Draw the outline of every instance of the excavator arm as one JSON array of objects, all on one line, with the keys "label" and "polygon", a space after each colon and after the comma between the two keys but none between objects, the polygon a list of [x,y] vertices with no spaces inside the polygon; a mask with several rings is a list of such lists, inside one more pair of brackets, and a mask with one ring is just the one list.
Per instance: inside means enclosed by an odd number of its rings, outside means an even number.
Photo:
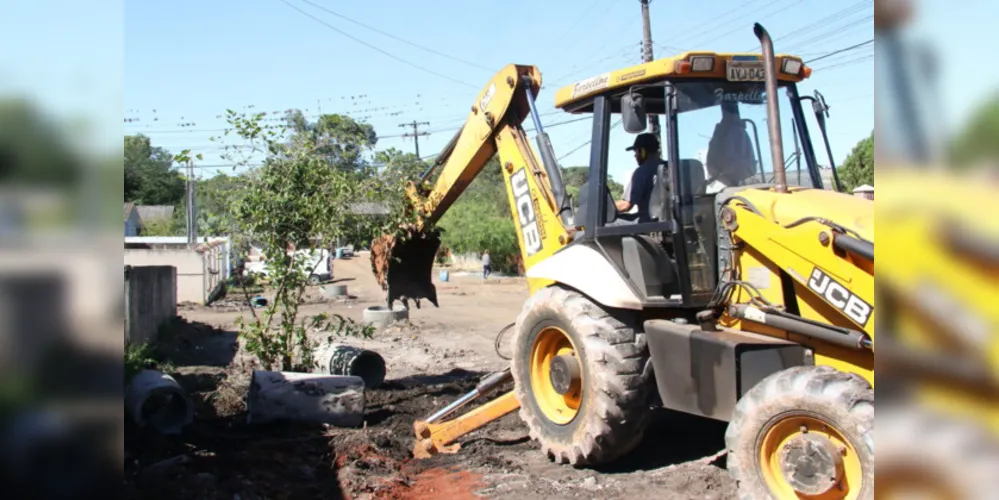
[{"label": "excavator arm", "polygon": [[[499,155],[525,269],[530,268],[569,242],[569,233],[574,230],[571,202],[566,195],[560,171],[537,113],[535,98],[541,86],[541,75],[536,67],[510,64],[499,71],[478,95],[463,126],[448,143],[432,166],[417,183],[411,183],[408,190],[416,215],[416,222],[398,234],[381,236],[372,246],[372,267],[379,283],[388,293],[388,307],[396,300],[417,302],[424,298],[439,307],[436,290],[431,277],[434,260],[440,246],[440,233],[435,225],[494,156]],[[540,157],[533,151],[522,123],[529,116],[533,119]],[[541,280],[528,280],[531,291],[547,284]]]},{"label": "excavator arm", "polygon": [[[524,265],[527,270],[568,243],[574,228],[572,203],[566,194],[560,171],[537,112],[535,98],[541,86],[541,75],[536,67],[510,64],[499,71],[478,95],[464,125],[447,144],[433,165],[417,183],[412,183],[407,190],[416,212],[416,222],[401,233],[382,236],[372,246],[372,266],[379,283],[388,293],[388,307],[396,300],[416,302],[417,308],[424,297],[439,308],[435,286],[432,282],[432,267],[441,243],[440,233],[435,225],[494,156],[498,154]],[[458,449],[457,439],[519,408],[519,402],[513,392],[508,392],[463,415],[445,420],[463,406],[513,380],[507,369],[486,377],[475,389],[429,417],[414,423],[415,439],[413,453],[419,459],[442,453],[455,453]],[[537,132],[536,141],[540,155],[536,155],[521,124],[530,116]],[[531,292],[550,283],[541,279],[528,279]]]}]

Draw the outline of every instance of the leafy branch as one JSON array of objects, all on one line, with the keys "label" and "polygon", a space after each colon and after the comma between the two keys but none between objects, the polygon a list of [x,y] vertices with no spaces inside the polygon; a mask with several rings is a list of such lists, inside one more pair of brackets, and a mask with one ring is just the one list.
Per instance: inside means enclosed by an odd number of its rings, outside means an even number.
[{"label": "leafy branch", "polygon": [[[374,332],[343,321],[324,317],[299,318],[299,309],[309,276],[315,272],[327,252],[332,252],[337,241],[352,229],[372,233],[385,230],[389,224],[403,225],[414,216],[405,206],[405,186],[401,180],[369,168],[358,153],[373,145],[369,127],[343,117],[333,119],[323,116],[319,126],[311,127],[294,122],[288,128],[261,125],[265,114],[244,115],[228,110],[226,116],[231,126],[226,134],[239,136],[248,146],[226,149],[229,158],[248,163],[247,150],[266,155],[263,164],[246,177],[244,185],[232,202],[232,214],[242,238],[253,241],[267,257],[265,265],[275,297],[249,322],[239,320],[240,333],[246,340],[246,347],[269,369],[293,370],[312,366],[316,342],[310,338],[310,327],[322,326],[333,329],[337,334],[369,336]],[[389,214],[381,219],[357,217],[354,213],[355,204],[362,202],[381,204],[389,209]]]}]

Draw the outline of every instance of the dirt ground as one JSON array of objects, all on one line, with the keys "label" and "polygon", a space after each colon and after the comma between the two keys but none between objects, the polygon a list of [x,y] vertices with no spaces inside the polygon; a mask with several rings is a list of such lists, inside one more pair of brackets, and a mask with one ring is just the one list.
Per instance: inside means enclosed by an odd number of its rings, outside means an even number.
[{"label": "dirt ground", "polygon": [[[412,458],[413,420],[424,418],[474,387],[482,375],[506,366],[493,347],[498,331],[515,320],[527,293],[523,279],[490,278],[454,273],[448,283],[437,283],[440,309],[428,304],[410,311],[410,324],[391,326],[370,339],[344,338],[343,343],[375,350],[386,359],[387,381],[379,388],[366,391],[366,419],[362,429],[318,428],[285,425],[247,426],[244,400],[251,370],[236,340],[234,320],[240,314],[250,317],[248,309],[231,302],[210,307],[182,306],[183,324],[169,347],[178,380],[196,400],[196,419],[181,436],[165,437],[129,426],[126,430],[126,498],[285,499],[323,498],[332,499],[484,498],[503,499],[624,498],[733,499],[735,487],[724,469],[723,442],[724,424],[664,411],[658,412],[642,446],[611,467],[599,470],[579,469],[550,463],[530,439],[516,412],[463,438],[460,452],[419,461]],[[327,299],[317,288],[309,293],[301,314],[336,313],[359,321],[365,307],[383,303],[384,294],[375,282],[366,254],[335,262],[335,280],[348,286],[349,300]]]}]

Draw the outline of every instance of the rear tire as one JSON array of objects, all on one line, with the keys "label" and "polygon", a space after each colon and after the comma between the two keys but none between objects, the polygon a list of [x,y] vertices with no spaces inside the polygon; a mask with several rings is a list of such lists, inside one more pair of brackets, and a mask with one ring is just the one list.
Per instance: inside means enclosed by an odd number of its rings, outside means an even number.
[{"label": "rear tire", "polygon": [[[798,444],[791,440],[818,436],[840,453],[829,454],[834,460],[841,460],[845,471],[835,483],[832,477],[824,477],[824,483],[818,487],[832,488],[821,498],[874,499],[874,393],[869,384],[859,376],[839,371],[827,366],[799,366],[773,374],[761,381],[742,397],[736,406],[726,432],[727,466],[729,474],[737,483],[739,499],[796,499],[803,496],[795,493],[781,468],[780,454]],[[809,473],[819,474],[806,468],[801,471],[799,486],[809,482]],[[799,432],[803,424],[808,433]],[[837,485],[844,485],[845,491],[839,489]]]},{"label": "rear tire", "polygon": [[[579,293],[556,287],[548,287],[538,291],[529,299],[517,321],[512,364],[516,395],[521,405],[520,416],[530,429],[530,436],[539,442],[544,453],[553,461],[578,467],[598,465],[612,461],[631,451],[641,442],[650,414],[648,399],[650,386],[643,377],[643,369],[648,356],[645,335],[616,319]],[[555,393],[535,394],[538,384],[552,386],[547,376],[532,378],[532,372],[538,373],[535,353],[542,349],[543,342],[538,341],[553,331],[559,331],[570,343],[579,362],[581,374],[575,409],[568,409],[564,418],[552,418],[551,396]]]}]

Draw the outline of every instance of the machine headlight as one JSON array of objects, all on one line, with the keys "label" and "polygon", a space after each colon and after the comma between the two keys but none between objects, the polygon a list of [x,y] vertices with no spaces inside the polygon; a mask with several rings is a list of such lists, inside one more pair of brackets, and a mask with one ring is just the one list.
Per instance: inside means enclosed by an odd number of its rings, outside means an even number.
[{"label": "machine headlight", "polygon": [[695,56],[690,58],[691,67],[692,71],[697,72],[709,72],[713,70],[714,62],[714,56]]},{"label": "machine headlight", "polygon": [[802,65],[802,61],[795,59],[784,59],[782,65],[782,72],[786,74],[792,75],[796,75],[800,72]]}]

